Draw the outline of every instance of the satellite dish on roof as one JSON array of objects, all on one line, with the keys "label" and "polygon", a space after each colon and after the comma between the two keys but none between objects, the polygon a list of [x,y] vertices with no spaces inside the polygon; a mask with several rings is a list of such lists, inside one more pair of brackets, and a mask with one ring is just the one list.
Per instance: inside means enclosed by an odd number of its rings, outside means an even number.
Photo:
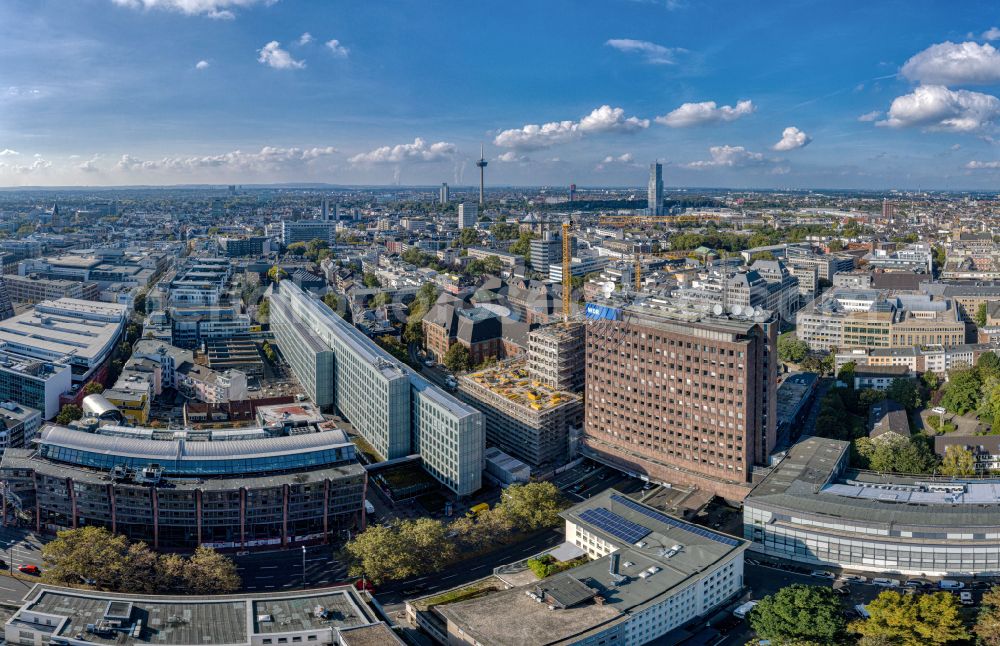
[{"label": "satellite dish on roof", "polygon": [[717,304],[713,306],[712,311],[714,315],[719,316],[723,314],[724,310],[723,306],[721,304]]},{"label": "satellite dish on roof", "polygon": [[610,282],[605,282],[602,286],[602,291],[605,297],[606,298],[610,297],[612,293],[613,293],[615,289],[614,285]]},{"label": "satellite dish on roof", "polygon": [[740,305],[734,305],[732,309],[732,313],[736,316],[741,316],[743,312],[743,307]]}]

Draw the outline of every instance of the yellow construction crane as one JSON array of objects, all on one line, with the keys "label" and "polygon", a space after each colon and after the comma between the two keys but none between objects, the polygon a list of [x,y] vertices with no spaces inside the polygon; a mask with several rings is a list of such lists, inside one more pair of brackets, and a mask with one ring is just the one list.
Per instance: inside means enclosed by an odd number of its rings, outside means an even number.
[{"label": "yellow construction crane", "polygon": [[620,228],[631,226],[645,226],[662,224],[692,223],[713,221],[717,222],[722,221],[723,217],[713,214],[697,214],[693,215],[663,216],[633,215],[599,215],[599,225]]},{"label": "yellow construction crane", "polygon": [[571,255],[570,232],[570,222],[565,220],[562,224],[562,295],[563,317],[564,322],[568,322],[570,317],[572,284],[571,275]]}]

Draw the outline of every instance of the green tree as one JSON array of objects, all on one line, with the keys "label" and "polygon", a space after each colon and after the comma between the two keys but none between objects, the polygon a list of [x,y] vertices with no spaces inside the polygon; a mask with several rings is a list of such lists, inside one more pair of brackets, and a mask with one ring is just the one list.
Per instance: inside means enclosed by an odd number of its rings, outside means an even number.
[{"label": "green tree", "polygon": [[986,302],[982,302],[978,307],[976,312],[974,316],[974,322],[976,323],[977,327],[981,328],[985,326],[987,321],[988,314],[988,310]]},{"label": "green tree", "polygon": [[142,288],[136,295],[133,302],[133,307],[135,314],[142,315],[146,314],[146,303],[148,290]]},{"label": "green tree", "polygon": [[937,458],[930,450],[924,438],[919,436],[914,436],[910,438],[903,438],[896,435],[889,435],[875,442],[875,449],[870,458],[870,468],[874,471],[913,474],[924,474],[932,472],[937,465]]},{"label": "green tree", "polygon": [[750,614],[750,622],[759,637],[781,644],[806,640],[823,644],[835,643],[840,639],[846,627],[839,599],[831,588],[799,584],[792,584],[781,589],[774,594],[763,598]]},{"label": "green tree", "polygon": [[984,352],[979,358],[976,364],[976,367],[981,380],[985,381],[991,378],[1000,378],[1000,356],[992,352]]},{"label": "green tree", "polygon": [[517,528],[523,531],[532,531],[546,527],[554,526],[560,522],[558,514],[563,507],[564,501],[557,487],[550,482],[538,482],[510,486],[503,493],[500,502],[497,506],[497,510],[506,515]]},{"label": "green tree", "polygon": [[462,228],[453,245],[455,247],[459,247],[466,248],[470,246],[475,246],[479,241],[479,234],[477,230],[473,228]]},{"label": "green tree", "polygon": [[888,398],[893,400],[905,407],[909,412],[920,407],[922,403],[919,390],[914,380],[906,378],[898,378],[893,380],[887,389],[886,394]]},{"label": "green tree", "polygon": [[199,546],[193,554],[185,561],[183,573],[184,590],[193,594],[217,594],[234,592],[240,589],[242,583],[232,560],[209,547]]},{"label": "green tree", "polygon": [[261,322],[269,322],[270,306],[269,298],[265,297],[264,296],[258,305],[257,314],[257,320]]},{"label": "green tree", "polygon": [[82,390],[85,396],[93,394],[98,394],[102,393],[106,389],[103,385],[96,381],[90,381]]},{"label": "green tree", "polygon": [[940,378],[935,372],[928,370],[922,374],[922,379],[926,387],[931,391],[937,390],[940,384]]},{"label": "green tree", "polygon": [[536,236],[530,232],[522,231],[519,236],[517,242],[513,243],[510,248],[510,253],[523,256],[526,261],[530,261],[530,243]]},{"label": "green tree", "polygon": [[794,363],[799,363],[807,356],[809,349],[807,344],[796,336],[794,332],[788,332],[778,336],[777,347],[779,358],[783,361]]},{"label": "green tree", "polygon": [[384,306],[391,302],[391,295],[387,292],[382,292],[377,293],[372,300],[372,306],[376,308]]},{"label": "green tree", "polygon": [[984,594],[981,601],[981,607],[973,631],[981,644],[985,646],[1000,646],[1000,587],[993,587]]},{"label": "green tree", "polygon": [[329,292],[323,296],[323,302],[332,310],[336,311],[339,307],[340,301],[337,295],[333,292]]},{"label": "green tree", "polygon": [[518,225],[513,223],[497,222],[490,227],[491,234],[498,240],[513,240],[518,238],[520,233]]},{"label": "green tree", "polygon": [[270,268],[267,273],[268,278],[272,281],[276,283],[283,279],[287,277],[287,273],[284,269],[279,266],[275,265]]},{"label": "green tree", "polygon": [[950,411],[961,415],[976,409],[979,403],[982,382],[976,369],[960,369],[949,372],[949,380],[944,390],[944,394],[941,400],[941,405]]},{"label": "green tree", "polygon": [[85,578],[93,580],[96,588],[108,590],[116,590],[120,588],[123,576],[127,569],[128,541],[124,536],[111,534],[108,530],[94,526],[86,526],[78,529],[58,531],[55,539],[45,544],[42,549],[42,558],[45,566],[43,580],[58,585],[77,585]]},{"label": "green tree", "polygon": [[81,419],[83,414],[82,410],[77,404],[64,404],[61,408],[55,419],[56,424],[67,425],[74,421]]},{"label": "green tree", "polygon": [[381,283],[376,275],[372,273],[365,273],[363,276],[363,283],[366,287],[371,288],[376,288],[381,287]]},{"label": "green tree", "polygon": [[841,368],[837,375],[837,379],[845,384],[849,388],[854,388],[854,377],[857,365],[855,361],[847,361]]},{"label": "green tree", "polygon": [[866,606],[870,618],[852,623],[849,629],[868,641],[883,638],[900,646],[927,646],[944,645],[967,640],[970,636],[963,625],[955,595],[945,592],[909,595],[887,589]]},{"label": "green tree", "polygon": [[471,365],[471,356],[468,348],[461,343],[456,342],[449,348],[444,357],[443,362],[448,369],[453,372],[463,372],[468,370]]},{"label": "green tree", "polygon": [[306,242],[296,242],[291,244],[287,248],[287,252],[297,256],[304,256],[308,248]]},{"label": "green tree", "polygon": [[940,474],[951,476],[968,476],[975,475],[975,460],[972,452],[965,448],[957,445],[948,445],[945,450],[945,454],[942,459],[940,470]]}]

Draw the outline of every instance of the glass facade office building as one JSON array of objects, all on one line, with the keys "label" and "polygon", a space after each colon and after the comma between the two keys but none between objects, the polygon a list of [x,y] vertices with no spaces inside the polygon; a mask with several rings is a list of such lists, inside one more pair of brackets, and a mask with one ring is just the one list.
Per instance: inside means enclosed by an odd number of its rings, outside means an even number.
[{"label": "glass facade office building", "polygon": [[469,495],[481,487],[485,442],[482,414],[428,382],[389,354],[320,301],[305,292],[291,281],[285,280],[272,287],[271,302],[272,327],[280,347],[295,374],[318,405],[331,406],[341,413],[384,459],[393,459],[419,452],[428,472],[458,495]]},{"label": "glass facade office building", "polygon": [[812,437],[801,440],[744,501],[744,537],[753,542],[751,550],[810,564],[920,576],[948,576],[997,575],[1000,571],[1000,485],[996,480],[909,477],[848,470],[848,442]]}]

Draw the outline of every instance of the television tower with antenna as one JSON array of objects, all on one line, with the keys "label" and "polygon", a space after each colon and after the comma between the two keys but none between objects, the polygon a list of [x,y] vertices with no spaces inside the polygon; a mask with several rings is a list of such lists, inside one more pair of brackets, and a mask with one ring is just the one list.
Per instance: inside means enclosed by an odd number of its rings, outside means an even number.
[{"label": "television tower with antenna", "polygon": [[479,203],[481,210],[484,206],[484,171],[488,163],[484,157],[484,149],[481,144],[481,154],[480,158],[476,163],[476,164],[480,171],[480,182]]}]

